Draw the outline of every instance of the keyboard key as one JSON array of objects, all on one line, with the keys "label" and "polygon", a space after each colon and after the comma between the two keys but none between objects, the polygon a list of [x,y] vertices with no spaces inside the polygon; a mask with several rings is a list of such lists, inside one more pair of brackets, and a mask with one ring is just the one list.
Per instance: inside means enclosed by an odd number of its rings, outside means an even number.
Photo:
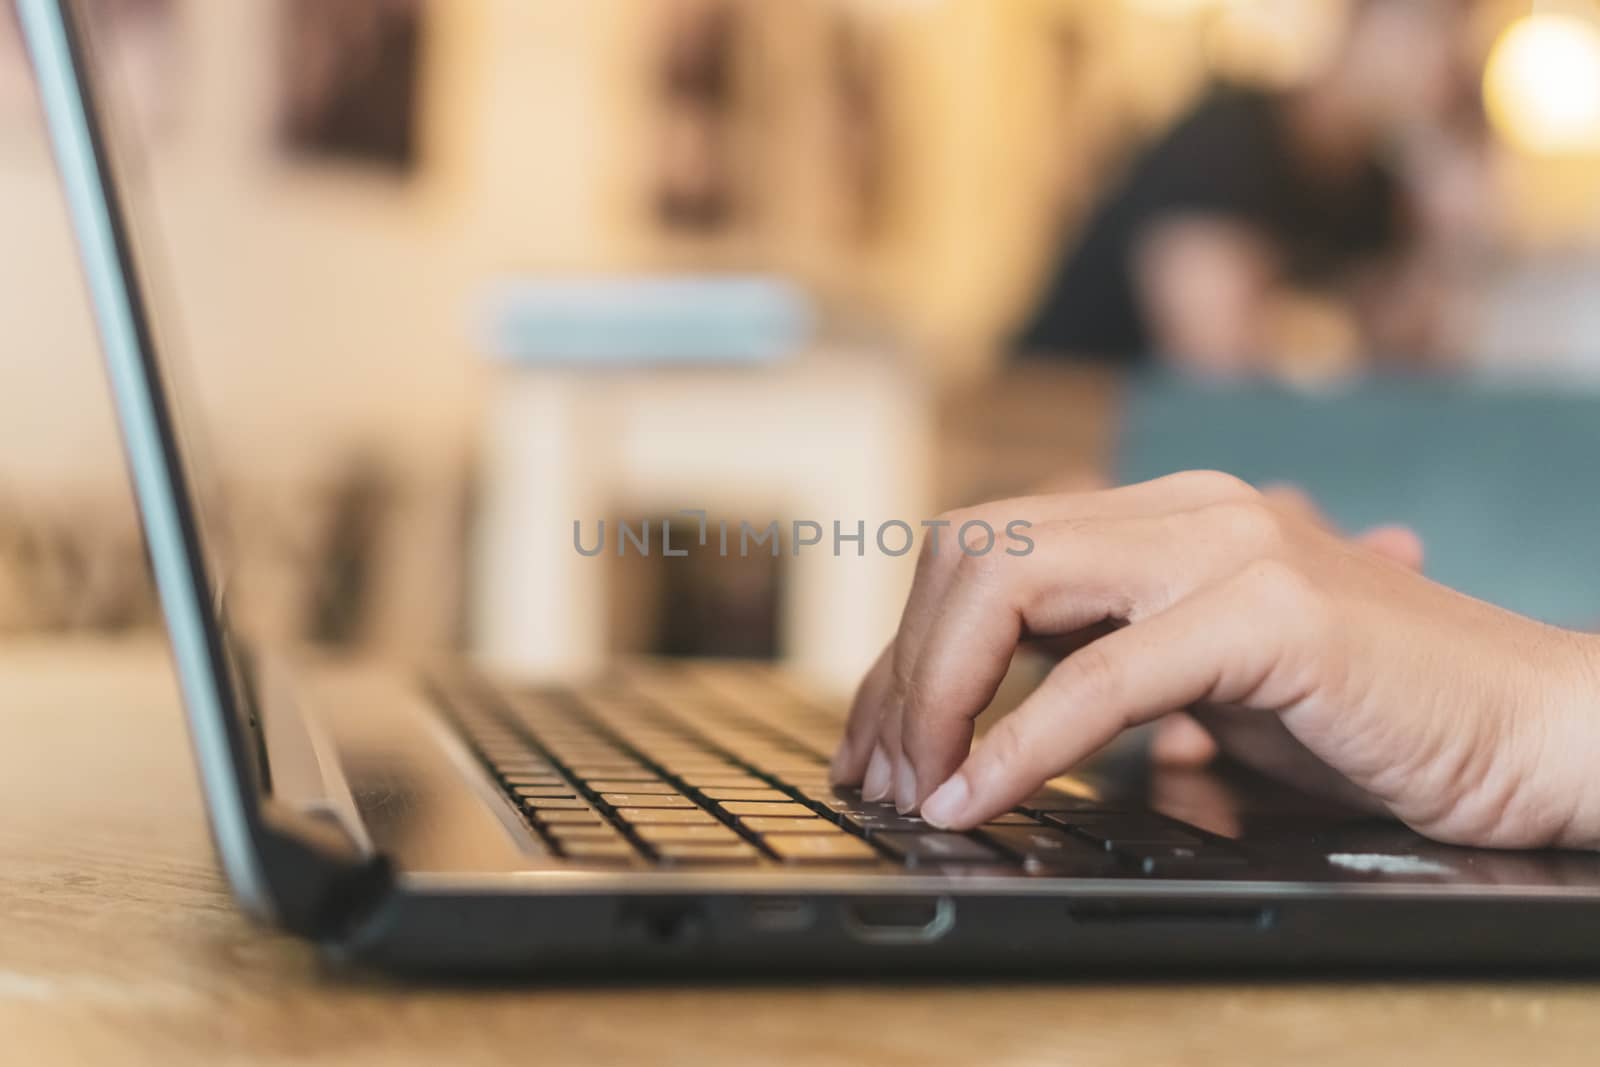
[{"label": "keyboard key", "polygon": [[559,842],[565,843],[570,840],[622,840],[617,830],[608,824],[602,823],[574,824],[570,825],[557,823],[546,827],[547,832]]},{"label": "keyboard key", "polygon": [[708,772],[678,771],[677,775],[685,782],[700,789],[713,788],[768,788],[768,782],[752,775],[736,772],[730,768],[724,771]]},{"label": "keyboard key", "polygon": [[808,834],[845,833],[819,817],[808,818],[746,816],[739,819],[741,826],[753,832],[762,834],[777,833],[803,833]]},{"label": "keyboard key", "polygon": [[698,748],[680,748],[660,748],[647,752],[657,763],[686,772],[709,773],[739,773],[743,770],[733,761],[714,753],[710,753]]},{"label": "keyboard key", "polygon": [[890,815],[871,814],[858,812],[840,812],[839,816],[847,824],[852,826],[869,837],[881,833],[891,832],[906,833],[931,832],[933,828],[919,817],[901,815],[897,813]]},{"label": "keyboard key", "polygon": [[1229,873],[1248,864],[1246,857],[1229,849],[1214,845],[1204,844],[1199,846],[1179,845],[1148,845],[1132,846],[1119,850],[1117,854],[1128,858],[1146,875],[1174,875],[1206,876],[1215,873]]},{"label": "keyboard key", "polygon": [[764,844],[781,858],[790,862],[815,863],[859,863],[872,862],[878,859],[876,852],[866,843],[850,835],[840,833],[828,835],[775,835],[764,839]]},{"label": "keyboard key", "polygon": [[552,754],[569,767],[576,769],[582,768],[582,773],[589,775],[599,775],[609,773],[626,773],[637,770],[641,767],[637,761],[621,753],[594,751],[576,751],[560,748],[552,748]]},{"label": "keyboard key", "polygon": [[698,806],[687,797],[677,795],[606,792],[601,795],[603,800],[614,807],[625,808],[694,808]]},{"label": "keyboard key", "polygon": [[664,842],[655,846],[659,857],[664,861],[675,864],[717,864],[726,863],[747,864],[756,862],[760,855],[754,847],[741,841],[726,843],[704,842]]},{"label": "keyboard key", "polygon": [[698,809],[631,808],[617,809],[616,814],[626,822],[637,826],[677,824],[716,824],[713,815]]},{"label": "keyboard key", "polygon": [[736,788],[704,787],[700,790],[710,799],[721,801],[778,802],[787,802],[792,799],[789,794],[770,788]]},{"label": "keyboard key", "polygon": [[699,824],[635,825],[634,830],[643,839],[650,842],[673,841],[737,841],[742,840],[733,829],[720,823]]},{"label": "keyboard key", "polygon": [[584,861],[621,862],[631,862],[638,854],[634,848],[622,840],[607,841],[579,839],[561,842],[562,851],[567,858]]},{"label": "keyboard key", "polygon": [[973,838],[951,833],[887,833],[876,835],[873,839],[912,865],[959,862],[991,862],[998,858],[994,849]]},{"label": "keyboard key", "polygon": [[870,814],[897,815],[899,811],[891,804],[864,801],[857,790],[849,789],[838,789],[809,793],[808,798],[833,810],[843,812],[849,811]]},{"label": "keyboard key", "polygon": [[730,814],[742,816],[784,817],[806,818],[815,817],[815,811],[798,803],[743,802],[735,801],[722,804],[722,808]]},{"label": "keyboard key", "polygon": [[538,786],[561,785],[564,781],[561,776],[552,771],[544,773],[509,773],[501,772],[501,776],[508,785],[515,786]]},{"label": "keyboard key", "polygon": [[631,782],[648,781],[652,782],[659,781],[659,776],[655,771],[638,764],[606,764],[572,763],[569,767],[570,772],[578,778],[606,781],[624,781]]},{"label": "keyboard key", "polygon": [[764,759],[751,758],[750,763],[765,772],[771,773],[778,777],[782,777],[787,774],[794,775],[814,774],[827,775],[827,767],[826,762],[808,755],[778,755],[772,758]]},{"label": "keyboard key", "polygon": [[1052,827],[1038,826],[1033,827],[1006,826],[985,830],[985,834],[1002,848],[1023,858],[1042,863],[1059,865],[1075,862],[1103,866],[1108,858],[1104,849],[1082,838]]},{"label": "keyboard key", "polygon": [[571,787],[559,786],[540,787],[524,786],[515,789],[515,795],[521,798],[542,800],[561,799],[577,799]]},{"label": "keyboard key", "polygon": [[605,793],[614,792],[625,793],[678,794],[682,791],[656,777],[630,780],[626,778],[608,778],[586,779],[584,784],[596,792]]},{"label": "keyboard key", "polygon": [[1172,822],[1155,815],[1140,813],[1123,813],[1083,814],[1072,812],[1053,812],[1046,814],[1045,819],[1097,841],[1112,850],[1121,850],[1127,846],[1141,844],[1198,845],[1201,839]]},{"label": "keyboard key", "polygon": [[533,813],[541,824],[558,825],[605,825],[604,820],[596,813],[592,811],[564,810],[540,810]]},{"label": "keyboard key", "polygon": [[523,797],[523,807],[539,812],[554,811],[589,811],[589,805],[584,801],[568,796],[557,798],[531,797]]},{"label": "keyboard key", "polygon": [[502,776],[523,775],[547,777],[559,777],[554,768],[546,762],[534,760],[498,760],[490,758],[490,762]]},{"label": "keyboard key", "polygon": [[1096,811],[1103,812],[1109,810],[1107,805],[1103,802],[1072,795],[1054,790],[1044,790],[1029,797],[1020,803],[1017,807],[1044,812],[1075,811]]},{"label": "keyboard key", "polygon": [[1010,826],[1015,825],[1038,826],[1039,822],[1036,818],[1020,812],[1010,812],[997,816],[984,826]]}]

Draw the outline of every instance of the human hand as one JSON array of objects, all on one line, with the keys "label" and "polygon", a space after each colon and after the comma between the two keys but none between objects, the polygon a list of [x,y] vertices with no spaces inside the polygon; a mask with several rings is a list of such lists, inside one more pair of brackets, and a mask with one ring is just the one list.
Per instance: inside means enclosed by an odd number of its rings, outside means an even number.
[{"label": "human hand", "polygon": [[[1439,841],[1500,847],[1600,847],[1600,805],[1589,782],[1600,747],[1600,655],[1594,639],[1532,622],[1430,582],[1396,556],[1337,536],[1294,499],[1271,498],[1226,475],[1196,471],[1108,492],[1007,501],[948,516],[954,528],[977,517],[998,528],[1027,519],[1036,548],[1026,556],[924,552],[898,634],[862,683],[834,767],[835,779],[947,827],[964,830],[995,816],[1133,726],[1188,708],[1239,759],[1300,784],[1383,810]],[[1047,641],[1067,654],[1042,685],[972,748],[973,720],[989,702],[1020,644]],[[1392,550],[1405,535],[1382,534]]]}]

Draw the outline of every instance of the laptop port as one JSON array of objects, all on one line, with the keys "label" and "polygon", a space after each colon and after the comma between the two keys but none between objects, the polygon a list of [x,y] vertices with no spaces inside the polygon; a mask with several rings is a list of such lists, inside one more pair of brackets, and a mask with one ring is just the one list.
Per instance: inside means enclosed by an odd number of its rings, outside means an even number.
[{"label": "laptop port", "polygon": [[699,940],[705,929],[697,909],[672,901],[639,901],[625,906],[621,926],[635,936],[658,945],[675,947],[691,944]]},{"label": "laptop port", "polygon": [[804,899],[788,897],[755,899],[748,904],[748,924],[755,930],[765,933],[796,933],[809,929],[815,921],[816,911],[812,904]]},{"label": "laptop port", "polygon": [[847,931],[859,941],[874,944],[927,944],[938,940],[953,928],[955,920],[955,903],[949,896],[884,896],[855,898],[844,905],[844,920]]}]

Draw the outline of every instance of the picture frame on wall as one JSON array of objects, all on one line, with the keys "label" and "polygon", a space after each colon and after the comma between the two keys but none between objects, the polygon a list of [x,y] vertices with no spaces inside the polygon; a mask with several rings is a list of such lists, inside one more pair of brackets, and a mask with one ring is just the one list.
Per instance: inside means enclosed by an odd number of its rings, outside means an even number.
[{"label": "picture frame on wall", "polygon": [[419,120],[421,70],[427,25],[425,0],[281,0],[279,132],[282,145],[288,156],[301,161],[352,164],[402,176],[415,172],[420,163]]}]

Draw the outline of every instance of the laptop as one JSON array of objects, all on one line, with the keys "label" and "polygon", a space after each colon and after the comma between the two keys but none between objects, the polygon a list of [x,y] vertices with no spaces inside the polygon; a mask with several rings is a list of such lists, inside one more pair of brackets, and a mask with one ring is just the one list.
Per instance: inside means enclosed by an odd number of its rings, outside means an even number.
[{"label": "laptop", "polygon": [[1600,855],[1480,852],[1428,843],[1397,824],[1339,811],[1234,772],[1153,771],[1136,745],[1050,783],[1010,812],[969,834],[947,834],[827,783],[827,759],[841,726],[839,710],[764,665],[626,662],[584,686],[505,684],[462,664],[415,676],[375,667],[320,663],[249,645],[227,620],[193,475],[192,427],[178,425],[142,271],[89,53],[95,6],[62,0],[17,0],[94,309],[220,865],[240,905],[254,917],[314,942],[329,959],[399,971],[585,975],[1085,973],[1100,968],[1576,964],[1600,959]]}]

